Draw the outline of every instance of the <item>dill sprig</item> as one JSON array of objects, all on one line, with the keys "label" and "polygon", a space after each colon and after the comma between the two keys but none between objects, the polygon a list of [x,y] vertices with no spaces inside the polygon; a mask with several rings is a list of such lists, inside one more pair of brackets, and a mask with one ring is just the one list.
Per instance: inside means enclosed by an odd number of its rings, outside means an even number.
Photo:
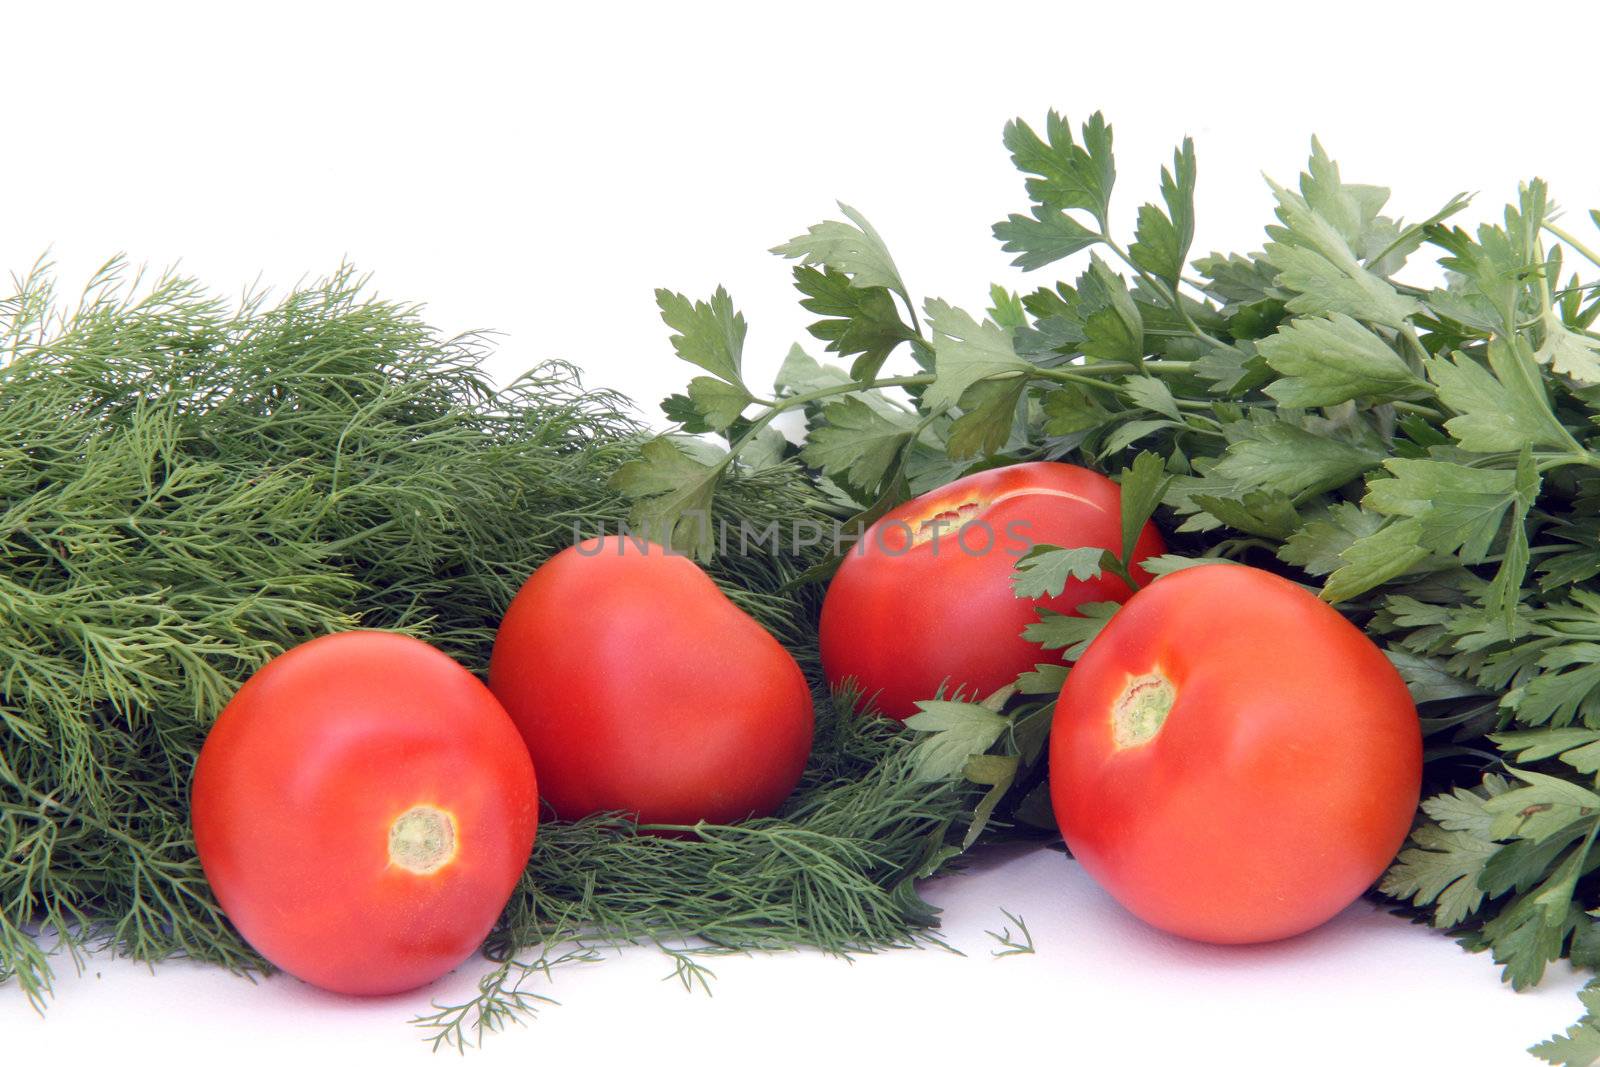
[{"label": "dill sprig", "polygon": [[994,958],[1002,958],[1010,956],[1034,954],[1036,950],[1032,935],[1023,918],[1012,913],[1008,909],[1000,908],[1001,912],[1009,922],[1017,927],[1017,931],[1014,935],[1009,925],[1002,926],[999,931],[985,931],[1000,946],[990,951]]}]

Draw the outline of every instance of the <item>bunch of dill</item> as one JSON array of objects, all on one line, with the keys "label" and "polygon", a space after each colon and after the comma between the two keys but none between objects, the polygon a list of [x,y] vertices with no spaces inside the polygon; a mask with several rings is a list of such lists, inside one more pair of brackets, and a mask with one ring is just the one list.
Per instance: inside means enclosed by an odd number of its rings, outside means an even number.
[{"label": "bunch of dill", "polygon": [[[48,270],[35,269],[0,308],[0,971],[40,1005],[52,987],[50,948],[104,947],[144,961],[182,955],[242,970],[266,968],[221,915],[195,859],[186,808],[191,770],[208,725],[246,675],[283,649],[323,633],[359,626],[398,629],[423,637],[481,672],[502,609],[529,572],[580,533],[614,527],[627,510],[609,479],[637,450],[638,428],[617,395],[582,390],[571,367],[549,363],[501,390],[484,373],[481,337],[442,338],[410,307],[376,299],[348,268],[273,303],[256,294],[234,305],[177,276],[142,279],[113,261],[70,307],[56,297]],[[928,924],[926,909],[902,893],[906,844],[956,816],[961,805],[892,774],[867,796],[839,770],[853,743],[821,746],[791,825],[778,821],[708,834],[706,843],[638,836],[606,821],[545,828],[533,869],[494,938],[499,961],[552,935],[713,936],[725,944],[821,943],[825,948],[903,942]],[[789,588],[806,559],[727,555],[711,571],[726,590],[794,651],[814,679],[815,592]],[[790,464],[738,470],[717,509],[756,523],[827,512],[829,505]],[[808,856],[831,856],[895,903],[870,915]],[[497,1007],[492,974],[479,1009]]]}]

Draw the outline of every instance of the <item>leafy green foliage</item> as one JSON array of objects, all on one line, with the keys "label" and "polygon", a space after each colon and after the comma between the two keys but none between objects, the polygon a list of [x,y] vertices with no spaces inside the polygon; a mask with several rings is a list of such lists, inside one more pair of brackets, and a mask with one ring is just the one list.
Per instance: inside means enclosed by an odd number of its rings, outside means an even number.
[{"label": "leafy green foliage", "polygon": [[1257,349],[1270,367],[1281,376],[1264,390],[1286,408],[1328,407],[1358,398],[1395,399],[1417,396],[1423,384],[1385,342],[1346,313],[1335,312],[1329,316],[1298,319],[1281,327],[1276,334],[1262,341]]},{"label": "leafy green foliage", "polygon": [[1186,138],[1174,155],[1173,170],[1161,169],[1161,189],[1166,211],[1148,203],[1140,208],[1135,242],[1129,248],[1132,261],[1165,282],[1176,291],[1193,240],[1194,224],[1194,198],[1197,176],[1196,156],[1192,139]]},{"label": "leafy green foliage", "polygon": [[1065,548],[1049,545],[1036,545],[1017,561],[1012,580],[1013,590],[1018,597],[1031,599],[1060,596],[1068,580],[1084,581],[1097,577],[1100,573],[1107,553],[1103,549],[1082,547]]},{"label": "leafy green foliage", "polygon": [[[740,376],[746,326],[721,288],[707,301],[657,294],[676,352],[702,373],[663,405],[683,433],[642,440],[608,397],[582,393],[561,370],[496,395],[475,370],[472,342],[441,342],[403,310],[354,300],[346,283],[234,314],[182,284],[142,303],[98,297],[59,321],[37,279],[4,307],[0,442],[27,440],[0,464],[8,570],[0,585],[7,627],[0,840],[24,845],[0,866],[0,970],[41,996],[49,973],[26,925],[103,938],[147,959],[182,951],[242,968],[259,964],[227,929],[194,874],[180,792],[200,727],[247,669],[289,642],[360,621],[420,631],[476,665],[496,609],[575,516],[619,518],[621,509],[710,562],[717,577],[813,669],[816,584],[835,562],[826,553],[758,558],[720,551],[705,523],[729,515],[872,521],[903,499],[987,466],[1054,458],[1120,474],[1123,493],[1121,553],[1042,545],[1018,570],[1017,592],[1040,597],[1098,569],[1124,574],[1139,526],[1154,516],[1174,552],[1142,564],[1152,575],[1229,560],[1267,565],[1317,589],[1382,645],[1412,689],[1429,747],[1428,792],[1414,835],[1379,888],[1401,906],[1494,958],[1513,987],[1535,984],[1554,959],[1600,967],[1600,422],[1600,297],[1562,258],[1596,256],[1557,223],[1543,182],[1528,182],[1499,220],[1469,230],[1446,222],[1467,204],[1458,196],[1416,225],[1383,215],[1388,190],[1349,182],[1317,141],[1297,186],[1272,185],[1277,210],[1261,250],[1190,258],[1198,167],[1186,140],[1124,247],[1108,223],[1116,173],[1110,127],[1096,114],[1078,129],[1051,112],[1040,134],[1019,119],[1003,133],[1030,200],[994,230],[1024,271],[1090,254],[1080,271],[1021,294],[996,286],[986,317],[930,298],[923,327],[882,237],[852,208],[774,250],[792,260],[814,335],[849,365],[790,352],[771,397],[755,396]],[[911,885],[985,837],[1051,831],[1043,752],[1056,692],[1116,605],[1090,603],[1071,616],[1043,611],[1024,635],[1041,647],[1036,667],[981,702],[943,693],[901,730],[825,710],[807,782],[779,818],[658,838],[606,818],[552,827],[489,948],[497,964],[475,1000],[432,1019],[447,1041],[493,1028],[539,1003],[524,983],[545,973],[562,944],[621,938],[662,944],[687,984],[709,976],[678,938],[701,938],[714,952],[811,944],[838,953],[927,939],[934,919]],[[1582,1022],[1537,1050],[1553,1063],[1587,1063],[1600,1044],[1593,988]],[[1427,250],[1447,272],[1445,286],[1403,279],[1409,260]],[[787,412],[804,416],[806,444],[792,448],[772,423]],[[920,372],[883,377],[886,360],[904,343]]]},{"label": "leafy green foliage", "polygon": [[804,459],[827,475],[842,475],[855,485],[869,491],[878,487],[911,436],[914,427],[879,412],[857,397],[848,396],[829,404],[823,411],[820,423],[813,428],[802,454]]},{"label": "leafy green foliage", "polygon": [[1544,392],[1516,388],[1523,379],[1513,376],[1509,387],[1490,368],[1518,358],[1502,343],[1490,343],[1487,356],[1488,367],[1459,353],[1448,359],[1428,360],[1428,375],[1437,386],[1440,401],[1458,413],[1444,423],[1445,428],[1465,450],[1484,453],[1515,452],[1526,446],[1564,447],[1571,439],[1552,412]]},{"label": "leafy green foliage", "polygon": [[188,781],[204,732],[245,675],[287,647],[323,633],[361,626],[411,631],[481,669],[500,613],[531,568],[573,538],[573,522],[614,522],[623,516],[605,481],[631,450],[635,428],[615,395],[582,391],[571,368],[546,364],[499,392],[480,368],[486,350],[478,338],[442,339],[406,307],[372,299],[349,269],[272,304],[258,294],[234,309],[178,275],[143,283],[112,262],[69,311],[54,298],[48,273],[35,271],[0,308],[0,515],[0,631],[0,972],[38,1002],[50,992],[50,963],[34,938],[58,937],[68,950],[96,944],[145,961],[181,954],[244,971],[265,967],[223,919],[195,859],[187,812]]},{"label": "leafy green foliage", "polygon": [[641,533],[648,538],[681,550],[692,551],[698,558],[709,558],[714,546],[715,535],[711,518],[711,504],[717,481],[727,461],[706,463],[692,457],[670,439],[658,438],[641,446],[640,457],[621,466],[612,478],[612,485],[629,496],[642,499],[632,515]]},{"label": "leafy green foliage", "polygon": [[1047,117],[1045,138],[1041,139],[1024,121],[1018,119],[1006,125],[1004,142],[1019,170],[1031,175],[1026,184],[1030,198],[1043,207],[1061,210],[1085,210],[1104,228],[1115,175],[1111,130],[1100,113],[1094,114],[1082,127],[1082,142],[1075,142],[1070,125],[1062,116],[1051,110]]},{"label": "leafy green foliage", "polygon": [[1230,444],[1213,469],[1216,475],[1246,490],[1273,490],[1292,497],[1320,494],[1349,484],[1378,464],[1382,454],[1363,445],[1308,430],[1283,418],[1263,421],[1245,420],[1231,427]]},{"label": "leafy green foliage", "polygon": [[985,380],[972,385],[964,395],[962,412],[949,428],[946,451],[951,459],[962,460],[991,455],[1002,449],[1011,438],[1018,403],[1023,397],[1027,379],[1020,376],[1010,378]]},{"label": "leafy green foliage", "polygon": [[1555,1067],[1590,1067],[1600,1059],[1600,980],[1593,980],[1578,995],[1585,1009],[1583,1017],[1563,1034],[1555,1036],[1534,1046],[1531,1050],[1532,1054]]},{"label": "leafy green foliage", "polygon": [[993,231],[997,239],[1001,240],[1005,251],[1018,254],[1012,263],[1024,270],[1034,270],[1070,256],[1099,241],[1100,237],[1060,209],[1039,205],[1032,209],[1031,217],[1013,213],[1005,221],[994,224]]},{"label": "leafy green foliage", "polygon": [[[931,781],[956,777],[963,772],[970,758],[984,754],[1006,730],[1007,721],[995,708],[995,701],[991,698],[980,704],[951,700],[928,700],[916,702],[920,711],[904,720],[906,729],[929,734],[916,749],[915,763],[918,775],[924,780]],[[1009,692],[1004,692],[998,703],[1003,703]]]},{"label": "leafy green foliage", "polygon": [[1142,357],[1144,349],[1144,315],[1128,289],[1124,280],[1097,257],[1092,256],[1089,272],[1080,280],[1079,291],[1085,338],[1081,353],[1088,359],[1114,361],[1137,361]]},{"label": "leafy green foliage", "polygon": [[1048,650],[1062,650],[1062,658],[1069,661],[1076,660],[1119,608],[1115,602],[1091,602],[1079,606],[1076,614],[1064,614],[1045,610],[1040,612],[1040,621],[1027,627],[1023,636]]},{"label": "leafy green foliage", "polygon": [[827,342],[827,349],[843,356],[859,355],[851,367],[851,376],[858,380],[869,380],[875,376],[892,351],[903,342],[917,339],[917,334],[903,323],[889,289],[881,287],[859,287],[845,274],[830,267],[821,270],[800,265],[794,272],[796,288],[805,296],[800,306],[822,318],[808,328],[811,335]]},{"label": "leafy green foliage", "polygon": [[954,406],[959,403],[969,388],[980,381],[1006,375],[1015,376],[1029,371],[1029,365],[1016,354],[1010,335],[1002,328],[990,322],[978,322],[965,312],[938,300],[930,300],[927,304],[928,321],[934,333],[935,382],[923,395],[924,402],[934,408]]},{"label": "leafy green foliage", "polygon": [[1152,516],[1160,503],[1171,480],[1160,457],[1151,452],[1142,452],[1137,456],[1120,480],[1121,498],[1120,518],[1122,534],[1120,560],[1125,578],[1131,564],[1135,546],[1145,525]]},{"label": "leafy green foliage", "polygon": [[[1499,219],[1468,230],[1446,222],[1468,204],[1458,195],[1418,224],[1385,216],[1388,189],[1348,181],[1318,141],[1296,186],[1271,183],[1276,209],[1261,250],[1190,258],[1198,174],[1194,146],[1186,140],[1161,175],[1161,202],[1141,206],[1126,248],[1108,226],[1116,172],[1110,128],[1098,114],[1078,129],[1051,112],[1040,131],[1019,120],[1006,125],[1003,142],[1024,177],[1029,202],[993,229],[1018,268],[1035,272],[1088,252],[1088,264],[1017,298],[1001,288],[985,320],[935,298],[926,302],[933,355],[911,379],[854,380],[863,393],[908,386],[920,437],[908,443],[864,416],[852,430],[812,408],[811,427],[826,447],[807,456],[823,476],[851,477],[846,459],[876,471],[903,462],[913,490],[931,488],[979,466],[1050,457],[1122,474],[1124,538],[1120,553],[1042,545],[1020,563],[1013,582],[1020,596],[1040,597],[1089,572],[1123,568],[1141,521],[1154,514],[1178,554],[1146,562],[1154,574],[1201,562],[1247,561],[1287,571],[1353,617],[1400,665],[1417,698],[1430,749],[1429,797],[1413,839],[1385,880],[1383,890],[1500,963],[1513,986],[1535,983],[1552,959],[1599,964],[1600,859],[1591,849],[1600,810],[1594,787],[1600,761],[1600,487],[1600,332],[1596,289],[1562,265],[1570,252],[1600,264],[1580,238],[1558,227],[1543,182],[1528,182]],[[999,723],[1057,692],[1071,662],[1112,610],[1088,605],[1076,616],[1043,613],[1025,635],[1042,646],[1039,665],[1020,676],[1013,709],[964,709],[938,731],[948,763],[1020,753]],[[1038,782],[993,765],[979,775],[1025,796],[1011,811],[1020,823],[1038,811]],[[1448,274],[1445,287],[1404,280],[1408,262],[1428,250]],[[1579,1055],[1599,1032],[1589,1019],[1565,1039],[1562,1054]]]},{"label": "leafy green foliage", "polygon": [[[1363,264],[1336,219],[1329,216],[1327,204],[1315,205],[1311,201],[1271,182],[1278,204],[1279,225],[1267,228],[1272,240],[1265,249],[1266,258],[1278,271],[1275,283],[1295,293],[1286,303],[1289,311],[1308,316],[1357,317],[1367,322],[1399,329],[1422,308],[1414,298],[1401,295],[1383,278]],[[1315,196],[1319,201],[1338,200],[1341,208],[1356,198],[1329,193]],[[1325,187],[1313,181],[1313,188],[1322,193]]]},{"label": "leafy green foliage", "polygon": [[841,202],[837,205],[850,222],[828,221],[812,226],[807,233],[772,249],[774,253],[790,258],[799,258],[803,266],[820,266],[848,276],[853,284],[864,289],[880,288],[893,291],[909,302],[906,289],[884,241],[863,215]]},{"label": "leafy green foliage", "polygon": [[663,321],[674,331],[671,342],[679,357],[708,371],[726,383],[743,388],[740,372],[743,346],[747,328],[744,317],[733,309],[731,298],[720,286],[709,302],[692,302],[687,298],[664,289],[657,290],[656,297]]}]

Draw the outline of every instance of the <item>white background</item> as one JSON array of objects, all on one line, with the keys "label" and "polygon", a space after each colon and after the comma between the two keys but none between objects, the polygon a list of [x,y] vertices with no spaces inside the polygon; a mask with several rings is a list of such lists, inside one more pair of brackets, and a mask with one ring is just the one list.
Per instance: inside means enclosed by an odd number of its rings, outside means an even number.
[{"label": "white background", "polygon": [[[859,1],[797,5],[570,5],[515,14],[477,5],[17,6],[0,20],[0,90],[7,136],[0,154],[0,266],[18,271],[49,250],[69,290],[110,253],[183,268],[229,293],[259,279],[278,288],[353,259],[389,297],[425,300],[441,328],[502,330],[495,371],[506,377],[552,356],[582,364],[592,384],[625,388],[646,410],[690,375],[673,359],[650,294],[659,285],[701,297],[725,283],[750,321],[746,378],[761,383],[804,327],[784,263],[763,251],[835,212],[834,196],[864,211],[888,241],[914,294],[981,308],[991,279],[1021,286],[987,228],[1026,201],[999,139],[1005,120],[1060,108],[1076,121],[1102,107],[1116,126],[1119,172],[1116,218],[1125,233],[1182,135],[1196,136],[1200,162],[1198,251],[1257,247],[1271,206],[1261,172],[1292,181],[1316,131],[1351,179],[1393,185],[1392,212],[1421,218],[1458,190],[1483,191],[1473,215],[1482,219],[1537,173],[1574,209],[1600,204],[1593,113],[1592,5],[1140,4],[1090,15],[1056,4],[872,5]],[[1128,920],[1059,853],[1043,852],[986,859],[980,872],[931,886],[959,955],[902,952],[846,963],[801,955],[720,961],[713,999],[659,981],[667,963],[648,951],[563,973],[553,992],[564,1001],[527,1029],[492,1040],[481,1061],[560,1062],[562,1054],[673,1061],[956,1059],[1043,1048],[1053,1061],[1085,1063],[1523,1063],[1520,1048],[1575,1019],[1577,978],[1560,967],[1536,994],[1504,992],[1489,961],[1360,904],[1323,930],[1281,945],[1226,950],[1176,942]],[[95,961],[81,979],[66,975],[46,1021],[0,988],[0,1032],[7,1062],[357,1062],[425,1055],[402,1021],[427,1003],[470,988],[466,971],[414,996],[351,1003],[278,979],[258,988],[204,968]],[[1000,906],[1021,913],[1036,934],[1037,955],[993,960],[985,932],[1003,924]]]}]

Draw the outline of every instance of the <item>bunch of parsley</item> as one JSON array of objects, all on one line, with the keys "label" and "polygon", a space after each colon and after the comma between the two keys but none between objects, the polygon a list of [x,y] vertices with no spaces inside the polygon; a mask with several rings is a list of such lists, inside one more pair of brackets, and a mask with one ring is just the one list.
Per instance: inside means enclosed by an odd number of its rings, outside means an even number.
[{"label": "bunch of parsley", "polygon": [[[722,289],[706,302],[657,294],[679,356],[706,371],[662,406],[683,432],[660,436],[616,478],[646,517],[704,556],[713,550],[694,517],[739,477],[737,457],[752,452],[798,458],[826,493],[865,524],[899,501],[987,465],[1059,458],[1122,474],[1127,530],[1154,512],[1179,556],[1152,561],[1157,572],[1207,558],[1264,565],[1319,590],[1384,647],[1412,687],[1428,742],[1430,788],[1412,838],[1379,890],[1472,949],[1489,951],[1515,989],[1536,983],[1553,960],[1600,965],[1600,788],[1600,332],[1600,292],[1567,267],[1569,257],[1600,267],[1600,256],[1561,224],[1543,182],[1529,181],[1499,221],[1468,230],[1448,223],[1469,201],[1458,196],[1420,223],[1385,217],[1386,188],[1348,183],[1317,142],[1296,188],[1272,185],[1277,215],[1259,252],[1191,257],[1197,160],[1187,139],[1160,175],[1160,202],[1141,205],[1131,243],[1120,243],[1107,222],[1115,178],[1111,128],[1096,114],[1077,131],[1052,112],[1041,135],[1020,120],[1007,125],[1003,141],[1026,178],[1030,206],[993,227],[1024,273],[1079,261],[1077,273],[1019,292],[995,285],[990,307],[977,316],[936,299],[914,302],[880,234],[853,208],[773,250],[790,259],[813,336],[839,359],[817,360],[795,346],[768,396],[752,390],[740,372],[745,324]],[[983,702],[939,700],[909,724],[925,733],[925,768],[991,786],[978,821],[997,810],[1018,821],[1047,821],[1037,758],[1065,665],[1053,660]],[[1018,568],[1017,594],[1036,597],[1127,555],[1041,547]],[[1535,1051],[1552,1063],[1587,1064],[1600,1057],[1600,984],[1584,994],[1594,1013]],[[1029,635],[1070,659],[1115,609],[1105,604],[1076,617],[1047,616]],[[787,444],[771,423],[791,409],[806,413],[804,445]],[[727,449],[709,456],[686,450],[687,434],[721,433]],[[1405,281],[1407,261],[1427,253],[1441,266]]]}]

